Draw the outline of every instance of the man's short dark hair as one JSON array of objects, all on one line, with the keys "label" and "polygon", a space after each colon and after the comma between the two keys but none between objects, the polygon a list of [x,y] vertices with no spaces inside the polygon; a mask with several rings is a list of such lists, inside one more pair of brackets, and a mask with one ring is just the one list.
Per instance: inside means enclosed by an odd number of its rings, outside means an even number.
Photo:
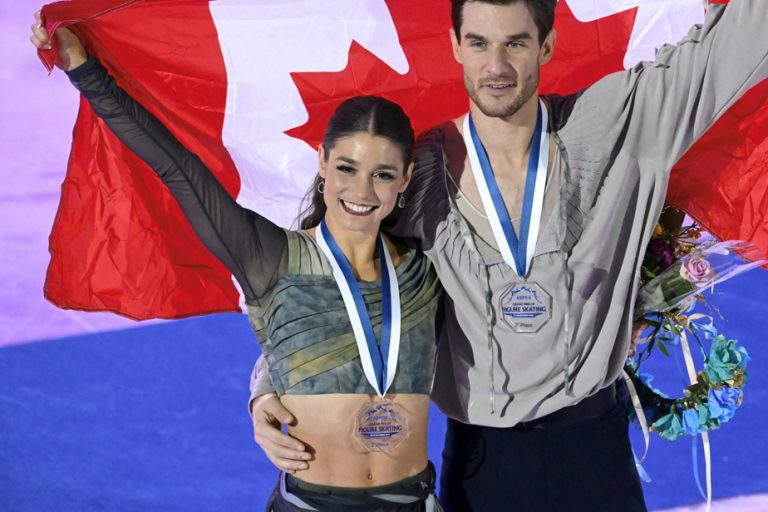
[{"label": "man's short dark hair", "polygon": [[539,42],[541,45],[553,27],[557,0],[451,0],[451,16],[454,30],[458,41],[462,40],[460,31],[463,19],[463,8],[466,3],[475,2],[479,2],[497,5],[510,5],[514,3],[521,2],[525,3],[532,14],[539,33]]}]

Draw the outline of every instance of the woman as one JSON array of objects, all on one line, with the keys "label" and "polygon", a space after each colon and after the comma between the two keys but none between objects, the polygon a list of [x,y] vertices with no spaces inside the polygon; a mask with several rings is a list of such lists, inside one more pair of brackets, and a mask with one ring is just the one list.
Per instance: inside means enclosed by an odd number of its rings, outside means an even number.
[{"label": "woman", "polygon": [[[274,511],[321,510],[409,511],[440,510],[434,499],[434,470],[426,457],[426,428],[435,349],[434,320],[439,287],[434,271],[424,256],[402,243],[379,235],[379,223],[399,204],[410,177],[414,133],[401,107],[380,98],[362,97],[347,101],[334,113],[319,151],[319,166],[312,201],[298,231],[287,231],[235,203],[197,157],[185,149],[156,118],[120,89],[95,58],[89,58],[77,37],[67,29],[58,29],[59,66],[121,140],[151,166],[174,195],[200,239],[228,267],[243,289],[251,321],[269,365],[273,383],[296,417],[290,432],[311,447],[309,467],[299,478],[283,473],[266,509]],[[37,15],[31,39],[36,48],[50,48],[50,40]]]}]

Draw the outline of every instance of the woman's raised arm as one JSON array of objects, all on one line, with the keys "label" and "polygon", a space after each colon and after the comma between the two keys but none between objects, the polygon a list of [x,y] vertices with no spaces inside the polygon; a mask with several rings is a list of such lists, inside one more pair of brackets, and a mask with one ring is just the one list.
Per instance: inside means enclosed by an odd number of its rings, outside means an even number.
[{"label": "woman's raised arm", "polygon": [[[241,286],[248,302],[255,302],[272,286],[287,267],[287,239],[284,230],[263,217],[237,204],[198,157],[186,149],[162,123],[118,86],[114,80],[95,58],[88,57],[78,37],[64,27],[56,31],[59,45],[59,60],[56,65],[65,70],[72,82],[89,102],[96,113],[125,145],[152,168],[174,196],[197,235],[206,246],[232,273]],[[37,23],[33,25],[32,43],[39,48],[49,48],[50,39],[42,26]]]}]

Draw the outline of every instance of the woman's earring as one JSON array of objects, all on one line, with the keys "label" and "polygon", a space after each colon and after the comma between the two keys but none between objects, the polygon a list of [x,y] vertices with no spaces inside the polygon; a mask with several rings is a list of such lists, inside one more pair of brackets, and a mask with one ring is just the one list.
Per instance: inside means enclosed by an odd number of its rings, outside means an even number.
[{"label": "woman's earring", "polygon": [[325,181],[322,177],[321,179],[318,183],[316,188],[318,193],[323,194],[324,194],[325,185]]},{"label": "woman's earring", "polygon": [[397,203],[398,207],[402,209],[405,206],[406,202],[403,194],[401,193],[400,192],[398,201]]}]

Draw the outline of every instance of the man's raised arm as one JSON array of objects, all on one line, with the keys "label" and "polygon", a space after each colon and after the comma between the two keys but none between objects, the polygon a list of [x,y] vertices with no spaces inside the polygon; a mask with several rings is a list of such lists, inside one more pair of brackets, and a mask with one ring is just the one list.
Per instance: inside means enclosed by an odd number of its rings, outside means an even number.
[{"label": "man's raised arm", "polygon": [[660,49],[654,62],[642,62],[629,71],[611,75],[598,82],[584,93],[576,107],[594,110],[597,119],[619,119],[618,123],[605,127],[613,132],[609,140],[617,139],[624,149],[630,151],[640,159],[655,161],[668,171],[704,132],[748,90],[768,77],[768,2],[764,0],[731,0],[728,5],[710,5],[704,25],[694,27],[686,37],[676,45],[666,45]]}]

